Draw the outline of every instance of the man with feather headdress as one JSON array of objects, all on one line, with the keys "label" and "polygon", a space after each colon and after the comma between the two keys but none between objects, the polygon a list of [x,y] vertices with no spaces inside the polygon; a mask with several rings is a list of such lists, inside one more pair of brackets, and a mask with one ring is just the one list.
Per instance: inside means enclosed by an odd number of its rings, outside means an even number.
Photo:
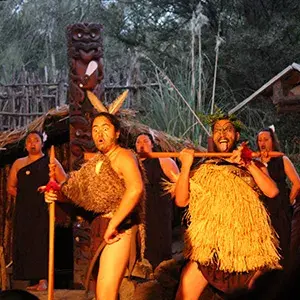
[{"label": "man with feather headdress", "polygon": [[182,272],[175,300],[190,299],[198,299],[207,285],[211,285],[221,294],[228,294],[238,288],[251,287],[256,279],[263,271],[280,268],[277,248],[278,244],[275,233],[270,224],[270,219],[262,201],[263,196],[274,197],[278,192],[277,186],[267,173],[266,168],[251,159],[247,160],[242,158],[242,147],[235,148],[240,136],[239,122],[231,117],[221,115],[213,120],[212,125],[214,147],[216,152],[234,152],[229,159],[210,159],[191,170],[194,150],[185,149],[180,153],[181,171],[175,187],[176,204],[181,207],[188,206],[187,211],[188,227],[185,234],[185,243],[184,256],[188,260]]},{"label": "man with feather headdress", "polygon": [[[103,232],[104,245],[101,249],[96,291],[96,299],[118,299],[118,291],[133,251],[136,251],[135,244],[138,229],[143,232],[143,199],[144,189],[143,178],[137,157],[133,152],[120,146],[119,141],[121,130],[120,120],[114,114],[118,108],[114,105],[107,111],[98,101],[99,110],[103,110],[94,119],[92,123],[92,137],[95,145],[99,152],[81,167],[80,170],[71,172],[69,178],[61,187],[61,192],[77,205],[95,213],[107,220],[105,229],[99,230],[99,236]],[[55,201],[59,198],[56,192],[49,191],[44,194],[47,202]],[[96,96],[91,93],[92,101],[97,101]],[[141,243],[141,249],[145,244]],[[143,248],[140,255],[143,256]]]}]

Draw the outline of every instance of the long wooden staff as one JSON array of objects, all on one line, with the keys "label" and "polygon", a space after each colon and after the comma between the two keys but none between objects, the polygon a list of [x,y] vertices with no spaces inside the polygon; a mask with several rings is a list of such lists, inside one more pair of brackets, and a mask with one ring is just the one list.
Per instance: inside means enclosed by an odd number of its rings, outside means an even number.
[{"label": "long wooden staff", "polygon": [[[54,249],[55,227],[55,201],[52,201],[49,205],[49,250],[48,271],[48,300],[53,300],[54,298]],[[55,162],[55,150],[53,144],[50,149],[50,164],[54,164]],[[50,178],[50,182],[55,180],[54,175],[53,173]]]},{"label": "long wooden staff", "polygon": [[[152,152],[150,153],[139,153],[140,157],[155,158],[164,158],[171,157],[175,158],[179,157],[180,152]],[[217,157],[222,158],[226,158],[230,157],[234,154],[230,152],[229,153],[215,152],[194,152],[194,157],[212,158]],[[269,152],[252,152],[251,154],[252,158],[265,157],[279,157],[284,155],[284,153],[275,151],[271,151]],[[95,153],[84,152],[84,160],[88,160],[94,157]]]},{"label": "long wooden staff", "polygon": [[[153,158],[161,158],[172,157],[176,158],[179,157],[180,152],[151,152],[149,153],[140,153],[138,154],[142,157]],[[219,152],[195,152],[193,157],[213,158],[217,157],[222,158],[226,158],[230,157],[234,154],[230,152],[227,153]],[[284,155],[284,153],[275,151],[271,151],[269,152],[252,152],[251,154],[252,158],[257,158],[266,156],[267,157],[279,157]]]}]

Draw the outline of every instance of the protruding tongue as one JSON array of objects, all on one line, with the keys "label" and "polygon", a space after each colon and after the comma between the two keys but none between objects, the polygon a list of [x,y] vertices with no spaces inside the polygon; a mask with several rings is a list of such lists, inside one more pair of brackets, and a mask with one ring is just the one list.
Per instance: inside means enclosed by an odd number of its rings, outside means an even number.
[{"label": "protruding tongue", "polygon": [[227,151],[228,145],[228,143],[220,143],[220,150],[223,152]]}]

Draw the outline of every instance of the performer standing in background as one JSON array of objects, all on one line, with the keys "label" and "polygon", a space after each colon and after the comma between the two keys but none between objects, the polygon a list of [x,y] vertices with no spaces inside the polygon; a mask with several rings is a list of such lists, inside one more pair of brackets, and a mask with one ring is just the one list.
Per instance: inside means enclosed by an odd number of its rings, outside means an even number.
[{"label": "performer standing in background", "polygon": [[[165,192],[163,185],[165,180],[175,182],[178,174],[179,174],[179,170],[174,160],[170,158],[152,158],[140,157],[145,170],[147,179],[146,186],[145,216],[146,226],[146,237],[145,258],[149,261],[152,266],[153,270],[164,260],[172,259],[172,224],[174,203],[172,200],[172,195]],[[142,133],[137,136],[135,145],[137,153],[142,155],[143,154],[151,153],[155,146],[154,140],[151,134],[147,133]]]},{"label": "performer standing in background", "polygon": [[[27,136],[25,140],[25,148],[29,154],[25,157],[19,158],[14,162],[10,171],[7,183],[7,191],[11,196],[16,196],[16,200],[13,233],[13,278],[16,280],[24,280],[37,281],[38,283],[27,288],[30,290],[47,290],[48,264],[48,236],[49,226],[48,209],[47,205],[44,201],[44,195],[37,191],[39,187],[47,184],[49,180],[49,157],[43,153],[43,135],[37,131],[31,131]],[[66,175],[60,163],[56,159],[55,163],[56,167],[55,175],[58,182],[62,182],[66,179]]]},{"label": "performer standing in background", "polygon": [[[80,170],[76,171],[70,173],[70,177],[62,186],[62,193],[76,204],[86,209],[99,214],[98,218],[105,218],[107,226],[102,237],[106,244],[100,255],[100,261],[97,280],[96,295],[96,299],[106,299],[117,300],[119,288],[129,262],[131,251],[135,251],[135,243],[137,231],[137,226],[142,225],[143,211],[142,202],[144,190],[143,180],[137,159],[132,151],[121,147],[119,144],[119,138],[121,130],[119,118],[107,112],[101,112],[95,118],[92,125],[92,135],[95,145],[99,151],[95,156],[82,166]],[[56,192],[51,191],[45,193],[45,198],[46,202],[55,201],[59,198]]]},{"label": "performer standing in background", "polygon": [[[182,164],[180,175],[175,185],[176,205],[183,207],[187,206],[188,226],[185,235],[185,243],[184,256],[188,260],[182,272],[175,300],[192,299],[197,300],[208,284],[215,288],[220,295],[229,294],[236,289],[251,287],[256,279],[263,271],[280,268],[279,257],[276,247],[278,242],[272,229],[268,215],[261,198],[265,195],[271,198],[279,194],[275,183],[267,174],[266,168],[259,162],[242,158],[242,146],[233,152],[231,159],[209,159],[191,171],[194,149],[183,149],[179,157]],[[213,143],[217,152],[230,152],[234,150],[240,135],[240,123],[231,116],[219,115],[212,120]]]},{"label": "performer standing in background", "polygon": [[[279,192],[275,199],[267,198],[265,202],[271,218],[272,224],[279,237],[281,259],[281,263],[283,267],[289,266],[290,254],[291,223],[292,217],[292,210],[291,206],[293,205],[300,190],[300,178],[293,164],[287,156],[277,157],[264,157],[262,154],[261,160],[267,168],[270,176],[277,184]],[[257,145],[260,152],[271,151],[280,151],[280,147],[279,142],[275,133],[271,128],[267,128],[260,131],[257,136]],[[287,179],[291,182],[291,189],[289,189]]]}]

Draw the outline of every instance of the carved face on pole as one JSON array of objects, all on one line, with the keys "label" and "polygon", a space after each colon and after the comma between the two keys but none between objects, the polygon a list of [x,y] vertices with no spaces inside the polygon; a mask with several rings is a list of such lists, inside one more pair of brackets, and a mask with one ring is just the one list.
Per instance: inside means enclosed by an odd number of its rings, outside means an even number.
[{"label": "carved face on pole", "polygon": [[231,152],[235,147],[238,140],[240,136],[239,132],[237,132],[233,124],[227,119],[217,120],[213,127],[213,140],[216,150],[220,152]]},{"label": "carved face on pole", "polygon": [[118,140],[120,133],[121,132],[117,129],[115,127],[109,118],[104,115],[100,115],[95,118],[92,127],[92,134],[93,140],[98,150],[104,154],[107,153],[114,148],[118,144]]}]

